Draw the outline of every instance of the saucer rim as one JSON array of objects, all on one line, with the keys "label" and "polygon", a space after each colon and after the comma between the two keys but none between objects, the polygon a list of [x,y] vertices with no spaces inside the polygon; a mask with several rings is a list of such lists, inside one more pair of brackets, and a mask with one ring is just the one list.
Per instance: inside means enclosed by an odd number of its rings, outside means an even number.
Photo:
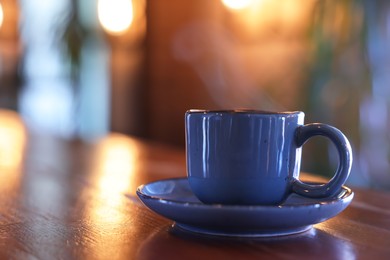
[{"label": "saucer rim", "polygon": [[[243,205],[221,204],[205,204],[201,202],[188,202],[173,200],[145,194],[142,190],[144,188],[148,185],[161,182],[176,181],[183,181],[187,179],[187,177],[177,177],[173,178],[162,179],[154,181],[138,186],[136,193],[139,197],[143,197],[145,199],[159,200],[160,202],[165,204],[180,205],[184,205],[193,207],[208,208],[240,209],[253,209],[260,210],[262,209],[267,210],[281,208],[287,209],[290,208],[294,208],[294,209],[302,207],[306,208],[318,205],[329,205],[333,204],[338,203],[342,200],[348,202],[353,199],[354,193],[350,187],[343,185],[338,193],[342,195],[336,195],[331,197],[319,198],[317,202],[315,198],[306,198],[303,196],[293,193],[292,194],[296,195],[303,199],[311,199],[312,202],[309,201],[305,203],[299,204],[290,204],[268,205]],[[304,183],[315,184],[323,184],[323,182],[314,182],[310,181]]]}]

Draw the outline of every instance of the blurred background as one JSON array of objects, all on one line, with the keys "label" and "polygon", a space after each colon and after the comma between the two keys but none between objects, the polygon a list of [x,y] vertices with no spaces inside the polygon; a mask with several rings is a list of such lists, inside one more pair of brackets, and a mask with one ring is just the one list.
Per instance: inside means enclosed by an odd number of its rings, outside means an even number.
[{"label": "blurred background", "polygon": [[[354,153],[354,164],[349,184],[390,190],[390,0],[348,0],[341,1],[323,0],[145,0],[0,0],[0,161],[6,164],[13,150],[23,142],[23,132],[89,141],[94,141],[112,132],[116,132],[184,148],[184,112],[192,108],[214,109],[245,108],[280,111],[301,110],[306,113],[306,123],[321,122],[333,125],[343,131],[351,142]],[[320,137],[305,144],[302,170],[329,176],[337,165],[334,147]]]}]

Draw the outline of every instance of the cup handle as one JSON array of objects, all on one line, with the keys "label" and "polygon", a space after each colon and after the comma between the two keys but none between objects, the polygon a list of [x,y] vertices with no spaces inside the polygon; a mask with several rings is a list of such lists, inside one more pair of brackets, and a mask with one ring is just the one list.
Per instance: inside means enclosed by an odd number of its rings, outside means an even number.
[{"label": "cup handle", "polygon": [[353,158],[352,157],[352,150],[349,141],[341,131],[329,125],[318,123],[314,123],[298,127],[295,134],[295,141],[297,146],[300,147],[310,138],[316,136],[324,136],[330,139],[335,144],[339,157],[339,164],[335,174],[328,183],[317,185],[312,185],[301,182],[299,179],[293,179],[292,191],[305,197],[318,198],[332,196],[337,193],[347,180],[351,170]]}]

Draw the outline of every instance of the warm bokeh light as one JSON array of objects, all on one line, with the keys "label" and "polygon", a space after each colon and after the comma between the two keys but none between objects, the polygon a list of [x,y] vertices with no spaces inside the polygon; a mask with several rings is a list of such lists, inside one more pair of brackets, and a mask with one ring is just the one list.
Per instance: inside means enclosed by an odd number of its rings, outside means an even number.
[{"label": "warm bokeh light", "polygon": [[[128,220],[130,214],[125,214],[128,199],[124,194],[129,192],[138,164],[140,151],[136,141],[124,135],[111,133],[98,143],[97,152],[93,159],[93,171],[94,175],[92,179],[95,187],[92,207],[88,209],[88,219],[98,228],[100,232],[94,234],[93,240],[105,245],[105,255],[112,256],[119,253],[121,249],[116,246],[121,243],[126,239],[121,236],[126,233],[120,231]],[[111,230],[116,230],[117,232],[112,233]],[[106,229],[111,231],[107,233]],[[111,236],[107,234],[116,234]],[[131,228],[130,224],[127,228]]]},{"label": "warm bokeh light", "polygon": [[23,153],[26,141],[26,133],[25,126],[21,118],[16,112],[8,110],[2,110],[1,108],[0,113],[0,169],[14,170],[18,168],[20,164],[23,157]]},{"label": "warm bokeh light", "polygon": [[3,8],[1,4],[0,2],[0,29],[3,23],[3,19],[4,17],[3,12]]},{"label": "warm bokeh light", "polygon": [[108,33],[116,35],[124,33],[131,25],[133,18],[133,5],[131,0],[98,0],[98,17],[100,22],[102,26]]},{"label": "warm bokeh light", "polygon": [[222,0],[223,5],[230,9],[238,10],[241,9],[247,8],[251,6],[253,4],[254,0]]},{"label": "warm bokeh light", "polygon": [[135,141],[126,136],[118,134],[110,134],[99,143],[98,152],[97,156],[95,160],[96,164],[96,184],[98,188],[98,192],[99,200],[103,201],[104,203],[97,205],[93,210],[93,217],[96,221],[111,224],[119,223],[123,217],[120,213],[115,212],[117,207],[122,207],[126,199],[124,195],[129,189],[133,175],[137,166],[137,162],[139,154],[138,146],[136,145]]},{"label": "warm bokeh light", "polygon": [[121,255],[125,255],[124,250],[128,250],[129,246],[122,246],[129,241],[128,232],[130,230],[138,228],[133,225],[133,214],[129,214],[128,210],[134,208],[129,206],[129,199],[126,194],[134,191],[132,185],[135,177],[135,173],[139,173],[140,161],[142,150],[138,142],[131,138],[125,135],[115,133],[111,133],[98,142],[92,162],[92,173],[90,186],[93,186],[93,192],[80,196],[88,196],[89,203],[90,207],[86,208],[86,212],[85,221],[90,224],[94,231],[84,238],[88,245],[91,241],[96,244],[103,245],[104,249],[97,247],[91,247],[90,255],[95,256],[99,256],[103,259],[114,259]]},{"label": "warm bokeh light", "polygon": [[131,178],[131,174],[134,172],[134,168],[136,163],[137,151],[129,140],[124,137],[114,135],[109,137],[102,142],[100,160],[101,165],[99,170],[101,174],[99,184],[99,186],[102,192],[110,196],[114,194],[126,191]]},{"label": "warm bokeh light", "polygon": [[16,112],[8,110],[0,109],[0,175],[1,179],[0,184],[0,192],[6,192],[15,188],[19,184],[21,175],[20,173],[22,168],[21,166],[27,139],[27,137],[25,126],[21,118]]},{"label": "warm bokeh light", "polygon": [[304,1],[298,6],[296,0],[281,0],[277,1],[267,0],[247,0],[243,1],[235,0],[222,0],[223,5],[227,8],[234,11],[239,11],[231,18],[235,20],[234,22],[238,22],[242,23],[240,26],[244,31],[254,29],[254,30],[251,34],[266,32],[269,27],[278,24],[278,26],[288,28],[292,27],[293,28],[298,24],[304,23],[307,24],[307,11],[312,9],[314,3],[311,1]]}]

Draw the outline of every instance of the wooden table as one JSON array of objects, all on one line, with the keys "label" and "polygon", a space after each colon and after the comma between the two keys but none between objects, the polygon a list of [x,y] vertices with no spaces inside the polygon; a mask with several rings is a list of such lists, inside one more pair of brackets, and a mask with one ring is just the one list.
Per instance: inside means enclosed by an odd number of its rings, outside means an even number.
[{"label": "wooden table", "polygon": [[[185,176],[185,164],[184,151],[115,134],[111,134],[98,142],[90,143],[64,141],[53,138],[32,136],[0,141],[0,259],[203,259],[263,259],[262,257],[288,259],[390,259],[390,193],[359,189],[355,189],[355,199],[347,209],[335,218],[314,226],[310,231],[297,235],[274,238],[250,239],[230,239],[212,238],[171,231],[172,222],[154,213],[142,205],[135,195],[136,186],[159,179]],[[7,140],[16,145],[7,145]]]}]

